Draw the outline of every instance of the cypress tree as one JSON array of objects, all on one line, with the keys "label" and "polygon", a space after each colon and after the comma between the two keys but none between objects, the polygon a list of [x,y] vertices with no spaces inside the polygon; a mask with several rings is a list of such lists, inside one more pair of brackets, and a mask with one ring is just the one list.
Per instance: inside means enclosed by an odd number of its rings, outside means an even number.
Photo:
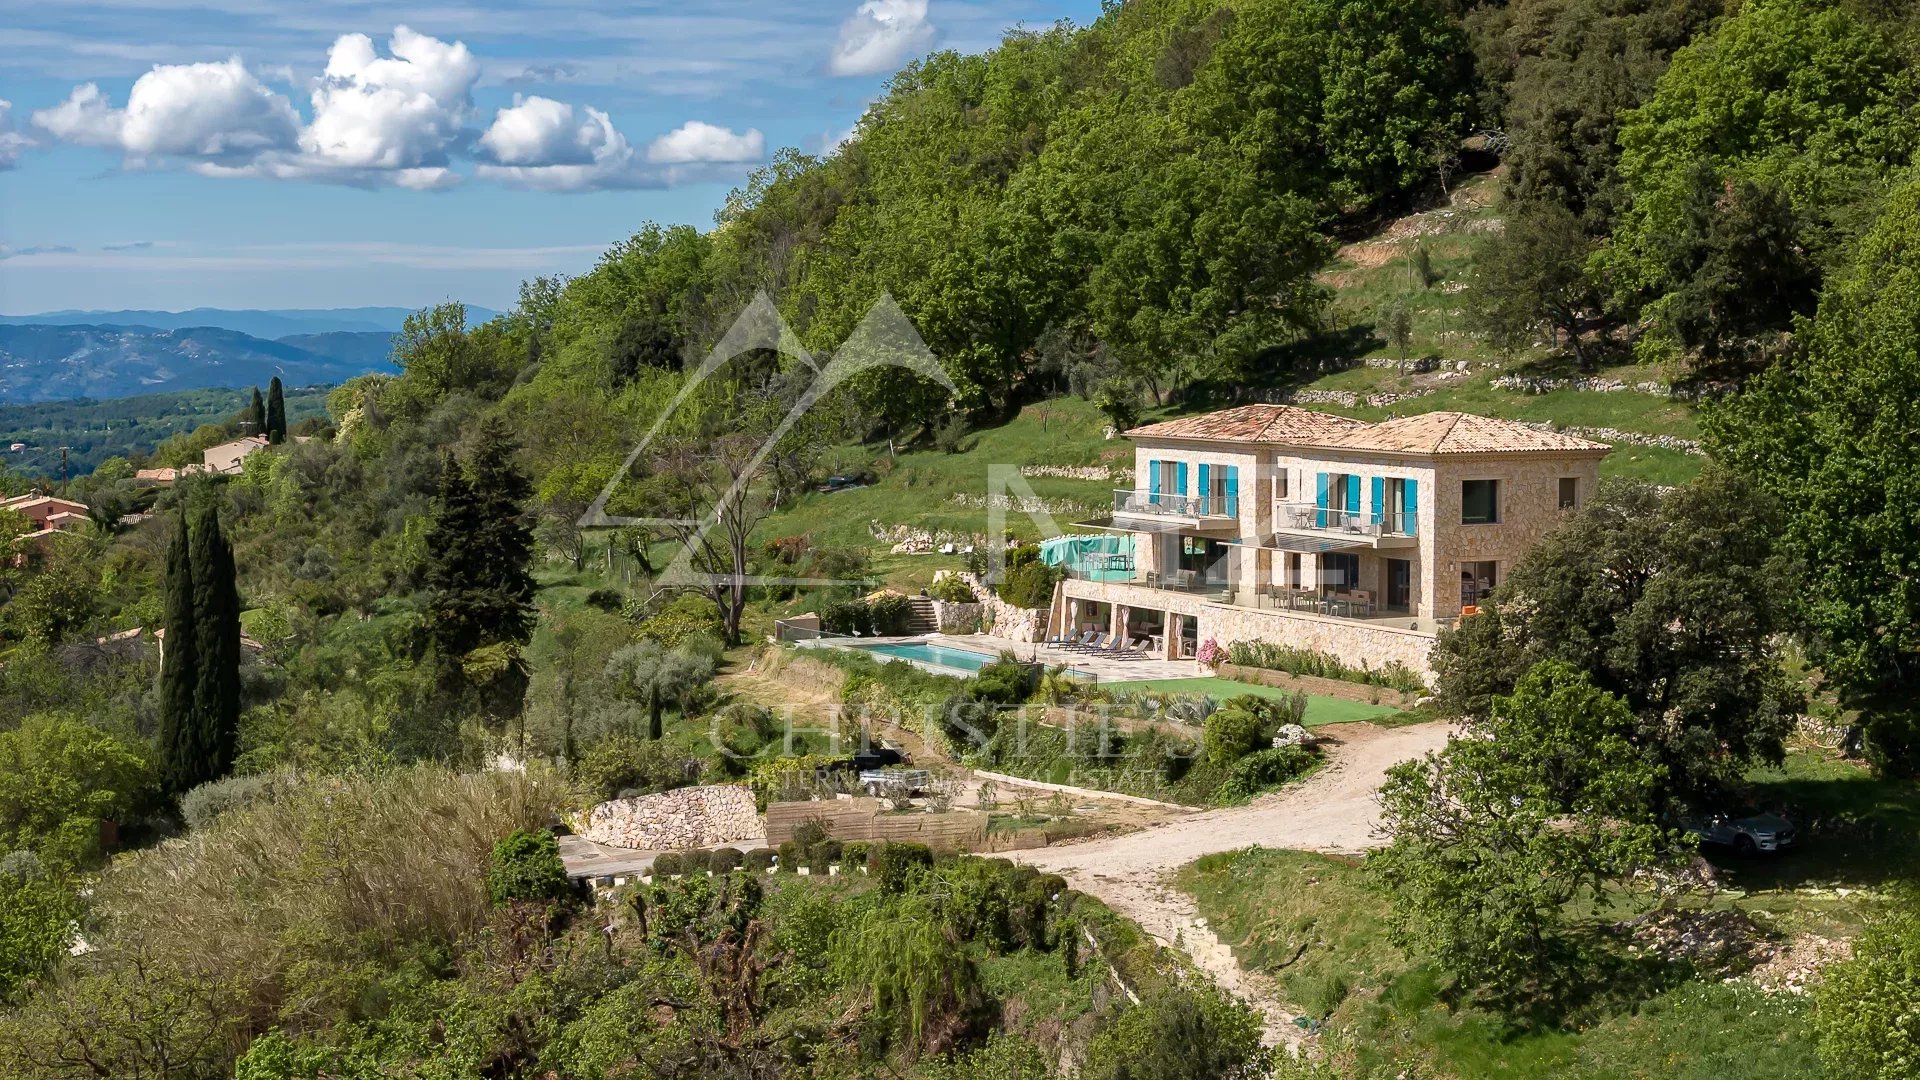
[{"label": "cypress tree", "polygon": [[202,781],[220,778],[230,772],[236,755],[240,704],[239,666],[240,656],[239,600],[234,559],[230,543],[225,540],[216,508],[209,504],[197,514],[193,527],[192,569],[195,658],[198,666],[194,696],[194,711],[202,754]]},{"label": "cypress tree", "polygon": [[260,389],[256,385],[252,390],[251,402],[248,409],[247,420],[249,428],[247,434],[260,435],[265,435],[267,430],[266,423],[266,410]]},{"label": "cypress tree", "polygon": [[267,398],[265,419],[266,425],[265,433],[270,443],[277,444],[284,442],[286,438],[286,424],[282,382],[278,376],[274,376],[270,382]]},{"label": "cypress tree", "polygon": [[195,627],[189,532],[184,508],[178,516],[177,529],[166,554],[165,600],[165,632],[159,690],[160,708],[159,742],[161,783],[166,793],[175,797],[197,783],[197,762],[203,758],[197,743],[195,698],[197,677],[197,635]]}]

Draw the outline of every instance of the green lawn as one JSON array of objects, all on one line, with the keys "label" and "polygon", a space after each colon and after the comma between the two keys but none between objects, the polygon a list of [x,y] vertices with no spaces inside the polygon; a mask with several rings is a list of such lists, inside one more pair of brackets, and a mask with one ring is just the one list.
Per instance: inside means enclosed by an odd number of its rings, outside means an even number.
[{"label": "green lawn", "polygon": [[[1108,684],[1112,688],[1127,690],[1146,690],[1171,693],[1205,693],[1219,700],[1246,694],[1277,698],[1290,696],[1293,691],[1219,678],[1200,677],[1196,678],[1153,680]],[[1366,720],[1391,715],[1398,711],[1391,707],[1369,704],[1331,696],[1309,695],[1305,724],[1312,726]]]},{"label": "green lawn", "polygon": [[1386,940],[1387,898],[1369,886],[1361,867],[1348,860],[1306,853],[1254,849],[1206,857],[1180,871],[1177,884],[1195,897],[1200,913],[1232,948],[1243,965],[1272,973],[1286,1000],[1314,1019],[1327,1019],[1327,1045],[1341,1057],[1341,1075],[1447,1077],[1457,1080],[1592,1080],[1685,1078],[1689,1080],[1789,1080],[1823,1076],[1808,1026],[1809,1002],[1789,995],[1770,997],[1742,984],[1696,980],[1592,1018],[1584,1027],[1518,1030],[1491,1013],[1444,1003],[1445,975],[1404,955]]}]

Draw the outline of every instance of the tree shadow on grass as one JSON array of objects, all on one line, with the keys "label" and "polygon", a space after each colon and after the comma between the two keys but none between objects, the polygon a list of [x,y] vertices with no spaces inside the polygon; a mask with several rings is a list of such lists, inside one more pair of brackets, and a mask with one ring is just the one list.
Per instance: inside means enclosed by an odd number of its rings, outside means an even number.
[{"label": "tree shadow on grass", "polygon": [[1795,840],[1788,851],[1744,857],[1722,848],[1704,846],[1701,853],[1717,868],[1725,885],[1750,891],[1825,886],[1876,888],[1894,880],[1911,879],[1920,868],[1920,784],[1875,776],[1853,763],[1830,760],[1814,763],[1811,773],[1768,770],[1754,778],[1741,797],[1751,807],[1782,815],[1795,825]]}]

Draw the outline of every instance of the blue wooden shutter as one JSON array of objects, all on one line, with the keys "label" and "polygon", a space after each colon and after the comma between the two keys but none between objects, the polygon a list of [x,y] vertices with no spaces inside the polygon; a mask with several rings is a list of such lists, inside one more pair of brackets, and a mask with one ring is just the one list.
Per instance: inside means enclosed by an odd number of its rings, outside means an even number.
[{"label": "blue wooden shutter", "polygon": [[1158,505],[1160,501],[1161,485],[1161,461],[1151,459],[1148,463],[1149,485],[1149,505]]},{"label": "blue wooden shutter", "polygon": [[1227,466],[1225,486],[1226,506],[1225,513],[1231,517],[1238,517],[1237,496],[1237,466]]},{"label": "blue wooden shutter", "polygon": [[1327,473],[1319,471],[1316,475],[1316,527],[1325,528],[1327,524],[1327,515],[1329,479]]},{"label": "blue wooden shutter", "polygon": [[1189,474],[1188,463],[1183,461],[1176,463],[1176,483],[1177,493],[1182,496],[1187,496],[1189,492],[1188,480]]},{"label": "blue wooden shutter", "polygon": [[1348,521],[1356,524],[1360,521],[1361,501],[1359,476],[1349,474],[1346,489]]},{"label": "blue wooden shutter", "polygon": [[1384,502],[1385,496],[1385,477],[1375,476],[1371,478],[1370,492],[1371,496],[1370,501],[1371,523],[1378,524],[1383,522],[1385,514]]},{"label": "blue wooden shutter", "polygon": [[1408,536],[1417,535],[1417,481],[1412,478],[1404,480],[1403,497],[1403,530]]},{"label": "blue wooden shutter", "polygon": [[1199,507],[1199,513],[1204,514],[1216,512],[1211,499],[1211,491],[1209,474],[1210,468],[1208,463],[1203,462],[1198,465],[1198,484],[1197,493],[1200,498]]}]

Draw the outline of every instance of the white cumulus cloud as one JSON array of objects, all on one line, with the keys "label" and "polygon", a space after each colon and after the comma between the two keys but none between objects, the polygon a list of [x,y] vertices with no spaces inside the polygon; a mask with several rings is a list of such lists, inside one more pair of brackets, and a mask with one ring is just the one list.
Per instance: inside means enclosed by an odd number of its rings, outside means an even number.
[{"label": "white cumulus cloud", "polygon": [[299,131],[299,118],[289,101],[260,83],[236,56],[224,62],[156,66],[133,83],[126,108],[116,109],[97,86],[90,83],[75,88],[63,104],[33,114],[34,124],[63,141],[116,149],[132,157],[172,156],[214,160],[246,159],[269,150],[292,147]]},{"label": "white cumulus cloud", "polygon": [[379,57],[370,38],[362,34],[343,35],[334,42],[325,73],[312,95],[313,120],[298,140],[304,155],[315,166],[364,170],[408,170],[443,167],[471,108],[471,91],[479,76],[479,63],[463,43],[447,43],[400,26],[389,41],[390,57]]},{"label": "white cumulus cloud", "polygon": [[27,138],[13,129],[11,122],[12,102],[0,98],[0,170],[10,169],[14,167],[21,152],[30,144]]},{"label": "white cumulus cloud", "polygon": [[662,164],[729,163],[758,161],[765,156],[765,137],[758,129],[749,129],[741,134],[726,128],[695,120],[653,140],[648,149],[648,161]]},{"label": "white cumulus cloud", "polygon": [[[473,95],[482,67],[463,42],[448,42],[399,25],[382,51],[369,36],[352,32],[334,39],[323,74],[310,82],[311,119],[304,121],[291,100],[271,90],[237,57],[223,62],[156,66],[134,83],[124,109],[93,83],[75,87],[65,102],[33,113],[33,125],[59,141],[120,151],[131,165],[152,167],[170,164],[210,177],[248,177],[437,191],[463,181],[455,159],[470,159],[474,176],[532,190],[566,191],[653,187],[719,178],[741,163],[765,158],[765,136],[755,128],[741,132],[693,120],[639,148],[628,142],[604,110],[519,94],[479,133]],[[7,129],[7,104],[0,101],[0,168],[9,167],[26,140]]]},{"label": "white cumulus cloud", "polygon": [[906,59],[929,50],[935,38],[935,29],[928,21],[928,0],[867,0],[841,26],[838,39],[828,63],[828,71],[835,75],[850,76],[890,73]]},{"label": "white cumulus cloud", "polygon": [[604,112],[587,107],[584,119],[577,119],[572,105],[539,96],[515,96],[513,107],[499,109],[492,124],[481,137],[478,144],[496,164],[512,166],[584,165],[592,163],[605,149],[624,141]]}]

